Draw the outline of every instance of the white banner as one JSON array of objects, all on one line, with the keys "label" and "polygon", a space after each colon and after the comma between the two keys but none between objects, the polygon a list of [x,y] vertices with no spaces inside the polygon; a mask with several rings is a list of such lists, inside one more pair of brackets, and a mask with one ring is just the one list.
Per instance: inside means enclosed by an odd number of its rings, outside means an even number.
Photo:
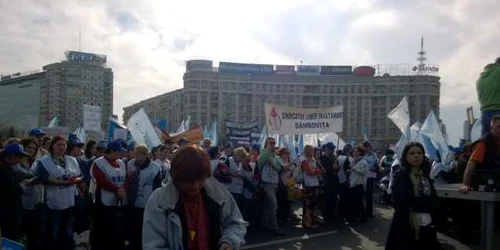
[{"label": "white banner", "polygon": [[96,131],[101,131],[101,106],[83,105],[83,120],[84,128],[85,130]]},{"label": "white banner", "polygon": [[342,132],[343,128],[343,118],[344,114],[343,110],[343,106],[339,106],[326,108],[310,109],[290,107],[266,103],[265,108],[266,124],[269,134],[291,135],[302,134],[310,134],[334,132]]},{"label": "white banner", "polygon": [[161,141],[153,127],[151,122],[149,118],[145,112],[143,108],[140,109],[130,117],[127,123],[127,126],[133,138],[138,145],[142,144],[146,144],[150,149],[161,144]]}]

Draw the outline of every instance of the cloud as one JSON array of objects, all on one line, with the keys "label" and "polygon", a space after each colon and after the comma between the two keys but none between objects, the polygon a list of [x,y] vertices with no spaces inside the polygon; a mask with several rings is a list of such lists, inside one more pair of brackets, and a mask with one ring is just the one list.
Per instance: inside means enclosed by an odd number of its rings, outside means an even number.
[{"label": "cloud", "polygon": [[97,1],[47,1],[22,0],[18,1],[1,1],[0,29],[3,33],[0,42],[0,73],[6,74],[24,70],[31,70],[62,59],[65,51],[78,49],[78,31],[82,32],[82,50],[108,55],[108,66],[113,67],[115,84],[114,99],[114,113],[121,114],[123,107],[147,98],[182,87],[182,77],[185,61],[196,58],[224,61],[268,63],[297,63],[302,60],[307,64],[342,64],[415,63],[420,44],[420,37],[424,34],[428,63],[439,65],[442,84],[441,93],[441,116],[452,132],[450,136],[455,143],[462,134],[450,128],[462,123],[462,110],[469,105],[477,106],[474,83],[483,67],[500,55],[500,33],[496,31],[500,26],[499,5],[493,0],[484,0],[479,4],[472,0],[438,1],[427,0],[412,2],[389,0],[385,1],[367,0],[308,0],[242,1],[220,0],[206,1],[186,0],[169,1],[157,0],[147,1],[119,0]]}]

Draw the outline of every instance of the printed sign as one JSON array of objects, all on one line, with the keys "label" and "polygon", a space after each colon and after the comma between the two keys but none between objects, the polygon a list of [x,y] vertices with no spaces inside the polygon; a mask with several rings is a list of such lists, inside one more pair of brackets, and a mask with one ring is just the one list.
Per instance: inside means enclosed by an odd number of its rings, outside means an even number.
[{"label": "printed sign", "polygon": [[321,75],[352,75],[352,66],[321,66]]},{"label": "printed sign", "polygon": [[187,61],[186,66],[186,70],[187,72],[194,71],[201,71],[208,72],[212,71],[212,65],[213,65],[212,61],[204,60],[190,60],[192,61]]},{"label": "printed sign", "polygon": [[101,106],[83,105],[83,116],[84,122],[83,120],[85,130],[96,131],[101,131]]},{"label": "printed sign", "polygon": [[258,122],[254,121],[244,124],[240,124],[230,121],[226,121],[225,124],[226,131],[226,135],[229,141],[235,146],[251,146],[253,141],[258,141],[260,135],[259,131]]},{"label": "printed sign", "polygon": [[273,74],[273,65],[255,64],[244,64],[238,63],[220,62],[219,65],[219,72],[221,73],[232,74],[243,74],[258,75]]},{"label": "printed sign", "polygon": [[276,69],[275,71],[277,75],[292,75],[296,74],[295,70],[295,66],[293,65],[276,65]]},{"label": "printed sign", "polygon": [[316,65],[301,65],[297,66],[297,75],[320,75],[320,66]]},{"label": "printed sign", "polygon": [[343,118],[344,114],[343,110],[343,106],[339,106],[327,108],[309,109],[284,106],[266,103],[265,108],[266,124],[269,134],[289,135],[312,134],[334,132],[342,132],[343,126]]}]

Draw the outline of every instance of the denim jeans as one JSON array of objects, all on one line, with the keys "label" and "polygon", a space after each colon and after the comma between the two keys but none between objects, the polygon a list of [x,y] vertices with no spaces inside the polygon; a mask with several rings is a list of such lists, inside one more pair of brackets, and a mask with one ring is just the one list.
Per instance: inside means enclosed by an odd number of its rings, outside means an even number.
[{"label": "denim jeans", "polygon": [[74,207],[62,210],[57,210],[47,209],[47,214],[49,226],[49,239],[48,241],[49,249],[73,249],[74,246],[73,235]]},{"label": "denim jeans", "polygon": [[276,215],[277,209],[277,197],[276,199],[277,186],[271,184],[263,184],[264,198],[262,214],[262,226],[271,230],[278,230],[279,228]]},{"label": "denim jeans", "polygon": [[492,118],[496,115],[500,115],[500,110],[496,110],[492,111],[482,111],[481,114],[481,123],[482,127],[481,132],[481,137],[487,136],[485,135],[489,133],[490,123]]}]

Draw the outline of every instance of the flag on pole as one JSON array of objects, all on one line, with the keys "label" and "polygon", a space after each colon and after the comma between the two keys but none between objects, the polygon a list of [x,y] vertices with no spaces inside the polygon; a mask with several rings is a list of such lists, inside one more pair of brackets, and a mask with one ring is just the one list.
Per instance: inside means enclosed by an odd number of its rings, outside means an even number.
[{"label": "flag on pole", "polygon": [[74,132],[74,133],[79,140],[84,143],[86,142],[86,134],[84,129],[82,128],[84,127],[78,127]]},{"label": "flag on pole", "polygon": [[363,128],[363,141],[369,142],[370,141],[368,135],[368,128],[369,127],[365,126]]},{"label": "flag on pole", "polygon": [[402,133],[406,135],[408,132],[408,127],[410,123],[408,104],[406,97],[403,97],[403,98],[396,108],[389,112],[387,116],[399,129]]},{"label": "flag on pole", "polygon": [[58,118],[56,115],[50,122],[47,127],[50,128],[54,128],[59,126],[59,123]]},{"label": "flag on pole", "polygon": [[431,111],[427,117],[420,131],[420,134],[425,135],[431,142],[434,147],[440,152],[440,156],[443,162],[445,162],[449,153],[449,149],[445,139],[441,130],[441,127],[435,115],[434,111]]},{"label": "flag on pole", "polygon": [[267,138],[268,137],[267,126],[264,124],[261,130],[261,131],[258,143],[262,149],[263,147],[264,149],[264,145],[265,141]]},{"label": "flag on pole", "polygon": [[[120,130],[119,134],[120,133],[123,133],[123,130],[127,130],[127,127],[114,118],[110,117],[109,119],[108,132],[108,140],[109,142],[115,140],[115,132],[116,130]],[[122,137],[121,135],[120,137]]]},{"label": "flag on pole", "polygon": [[297,141],[298,154],[299,156],[303,156],[303,152],[305,144],[304,137],[304,136],[302,133],[300,136],[299,134],[298,143]]},{"label": "flag on pole", "polygon": [[128,122],[127,121],[127,126],[133,138],[137,144],[146,144],[150,149],[161,144],[160,138],[157,134],[149,118],[143,108],[142,108],[131,116]]},{"label": "flag on pole", "polygon": [[211,139],[212,145],[216,146],[218,143],[217,123],[217,121],[214,121],[212,124],[208,133],[208,137]]}]

